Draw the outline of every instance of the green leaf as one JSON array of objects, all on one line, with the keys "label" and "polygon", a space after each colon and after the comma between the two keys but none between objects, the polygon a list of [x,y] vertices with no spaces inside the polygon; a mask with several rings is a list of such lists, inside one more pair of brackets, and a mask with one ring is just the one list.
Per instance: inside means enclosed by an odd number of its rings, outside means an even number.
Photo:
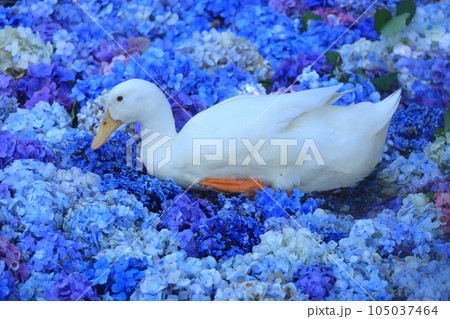
[{"label": "green leaf", "polygon": [[353,72],[356,74],[358,74],[362,76],[362,80],[364,81],[366,77],[365,74],[365,72],[363,68],[360,67],[358,68]]},{"label": "green leaf", "polygon": [[426,195],[426,198],[427,196],[429,200],[433,202],[435,197],[435,193],[433,192],[428,192],[424,195]]},{"label": "green leaf", "polygon": [[374,27],[377,33],[380,34],[381,34],[381,30],[384,25],[393,18],[390,12],[386,9],[377,9],[374,18]]},{"label": "green leaf", "polygon": [[77,101],[75,101],[72,107],[72,109],[70,115],[72,122],[73,127],[76,124],[77,120],[77,115],[79,107],[79,102]]},{"label": "green leaf", "polygon": [[406,25],[410,24],[416,12],[416,6],[413,0],[404,0],[398,4],[396,9],[395,12],[395,16],[399,16],[405,13],[409,13],[410,14],[408,18],[406,20]]},{"label": "green leaf", "polygon": [[382,237],[382,233],[378,231],[372,234],[372,238],[381,238]]},{"label": "green leaf", "polygon": [[406,19],[408,18],[410,14],[409,13],[405,13],[403,14],[395,17],[386,23],[381,29],[381,34],[385,35],[386,36],[390,36],[396,33],[402,29],[406,24]]},{"label": "green leaf", "polygon": [[447,109],[444,115],[444,120],[445,122],[444,129],[446,133],[449,132],[450,132],[450,109]]},{"label": "green leaf", "polygon": [[373,79],[372,82],[376,87],[385,92],[388,92],[390,89],[392,85],[397,79],[398,72],[392,72],[380,77],[376,78]]},{"label": "green leaf", "polygon": [[259,81],[260,85],[261,83],[262,85],[266,90],[267,91],[269,91],[273,84],[273,81],[270,79],[266,79],[268,80],[263,80]]},{"label": "green leaf", "polygon": [[450,133],[450,109],[447,109],[444,114],[444,128],[437,128],[434,133],[434,136],[438,137],[440,136],[444,136],[448,133]]},{"label": "green leaf", "polygon": [[333,68],[339,64],[341,60],[341,56],[340,56],[339,52],[335,51],[329,51],[325,53],[325,55],[327,60],[327,64],[329,64],[333,66]]},{"label": "green leaf", "polygon": [[310,11],[308,11],[302,16],[301,23],[303,26],[301,30],[303,31],[303,32],[307,30],[308,24],[310,20],[321,20],[323,19],[319,16],[315,14]]}]

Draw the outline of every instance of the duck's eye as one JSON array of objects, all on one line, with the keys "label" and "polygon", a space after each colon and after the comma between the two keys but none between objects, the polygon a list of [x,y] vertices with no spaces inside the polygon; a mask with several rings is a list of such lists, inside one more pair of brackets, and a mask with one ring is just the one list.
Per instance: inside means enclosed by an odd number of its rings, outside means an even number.
[{"label": "duck's eye", "polygon": [[117,102],[118,100],[119,102],[123,100],[123,96],[118,96],[117,98]]}]

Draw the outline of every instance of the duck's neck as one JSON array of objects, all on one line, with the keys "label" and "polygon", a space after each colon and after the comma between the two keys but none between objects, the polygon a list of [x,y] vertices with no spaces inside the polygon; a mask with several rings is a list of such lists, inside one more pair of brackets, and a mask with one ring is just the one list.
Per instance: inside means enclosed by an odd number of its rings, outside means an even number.
[{"label": "duck's neck", "polygon": [[159,133],[163,136],[167,136],[173,139],[177,134],[175,126],[175,122],[171,108],[169,102],[165,99],[160,101],[159,100],[160,107],[157,113],[145,114],[142,115],[142,119],[138,122],[141,124],[141,130],[143,131],[146,129],[150,131]]}]

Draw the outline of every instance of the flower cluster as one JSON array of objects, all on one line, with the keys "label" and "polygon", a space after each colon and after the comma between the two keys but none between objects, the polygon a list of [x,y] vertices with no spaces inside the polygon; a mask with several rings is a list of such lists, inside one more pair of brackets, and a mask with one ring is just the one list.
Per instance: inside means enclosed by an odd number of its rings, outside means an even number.
[{"label": "flower cluster", "polygon": [[[273,90],[276,90],[280,88],[286,88],[295,83],[296,80],[301,76],[303,72],[311,71],[312,70],[316,71],[318,75],[323,75],[331,71],[331,66],[327,65],[325,56],[319,56],[318,54],[311,52],[306,56],[302,51],[296,59],[284,59],[275,71],[272,77],[272,81],[274,82]],[[304,70],[304,68],[311,67],[310,69]]]},{"label": "flower cluster", "polygon": [[48,64],[40,63],[41,64],[29,65],[27,75],[20,80],[17,84],[19,97],[19,101],[25,108],[30,109],[34,107],[38,102],[43,101],[50,103],[56,102],[65,107],[70,112],[74,101],[70,95],[70,89],[69,82],[73,82],[75,79],[75,75],[70,69]]},{"label": "flower cluster", "polygon": [[48,162],[55,163],[58,161],[52,153],[52,152],[45,148],[40,142],[31,140],[23,139],[18,138],[10,133],[11,132],[4,130],[6,131],[0,131],[0,169],[5,167],[10,163],[17,159],[36,159],[46,163]]},{"label": "flower cluster", "polygon": [[285,13],[288,17],[300,14],[305,12],[309,10],[307,1],[303,0],[269,0],[269,5],[273,7],[276,11],[280,13]]},{"label": "flower cluster", "polygon": [[434,140],[434,133],[437,128],[441,128],[444,126],[442,112],[441,110],[415,104],[410,104],[407,108],[402,109],[395,113],[391,121],[392,125],[390,127],[388,135],[388,145],[392,146],[394,150],[397,150],[401,152],[407,152],[423,150],[428,142]]},{"label": "flower cluster", "polygon": [[392,72],[399,72],[398,78],[401,85],[406,91],[411,100],[429,106],[442,107],[448,104],[448,95],[449,79],[444,71],[448,64],[444,57],[438,52],[448,51],[450,44],[450,28],[445,21],[446,17],[445,13],[448,9],[448,3],[432,3],[418,7],[412,22],[401,31],[391,36],[382,35],[379,41],[370,41],[363,38],[351,44],[343,45],[339,50],[343,61],[342,68],[346,70],[354,70],[358,68],[367,69],[385,67]]},{"label": "flower cluster", "polygon": [[12,76],[5,74],[2,72],[0,72],[0,88],[1,96],[4,97],[17,97],[17,86],[16,82]]},{"label": "flower cluster", "polygon": [[441,208],[443,218],[445,218],[445,223],[442,227],[443,231],[446,233],[450,233],[450,188],[448,183],[441,183],[438,190],[435,195],[435,206]]},{"label": "flower cluster", "polygon": [[251,43],[246,39],[237,37],[233,32],[218,32],[215,28],[209,31],[195,32],[191,40],[185,41],[179,49],[187,54],[192,54],[199,67],[207,69],[209,74],[214,75],[218,68],[225,68],[228,63],[232,62],[240,69],[248,71],[256,76],[260,80],[266,80],[270,75],[268,62],[258,53],[256,46]]},{"label": "flower cluster", "polygon": [[86,300],[93,301],[100,300],[98,296],[95,291],[91,288],[91,284],[89,280],[81,274],[77,273],[72,273],[69,275],[62,273],[60,277],[46,293],[45,296],[46,300],[55,301],[71,301]]},{"label": "flower cluster", "polygon": [[0,262],[4,263],[5,270],[9,271],[14,279],[21,282],[25,282],[29,277],[30,273],[26,265],[20,262],[20,255],[21,255],[19,250],[16,246],[12,245],[6,236],[2,236],[0,239]]},{"label": "flower cluster", "polygon": [[60,161],[61,165],[68,160],[62,157],[62,153],[64,153],[67,146],[74,143],[74,138],[81,133],[70,129],[71,120],[70,116],[62,106],[57,103],[50,104],[41,100],[30,110],[20,108],[15,112],[10,114],[3,124],[1,130],[7,130],[22,139],[36,140],[47,146],[57,156]]},{"label": "flower cluster", "polygon": [[334,284],[335,280],[332,269],[320,263],[314,266],[304,265],[300,266],[298,270],[293,274],[293,279],[297,288],[304,293],[310,296],[311,300],[324,300],[324,298],[328,296],[329,291]]},{"label": "flower cluster", "polygon": [[438,164],[439,167],[443,174],[448,175],[450,172],[450,134],[446,132],[446,135],[437,137],[435,141],[427,144],[425,151],[426,156]]},{"label": "flower cluster", "polygon": [[8,118],[10,114],[15,112],[17,110],[18,106],[17,99],[15,98],[8,98],[8,97],[4,95],[0,95],[0,125]]},{"label": "flower cluster", "polygon": [[335,8],[325,7],[327,8],[317,8],[312,12],[322,18],[327,23],[332,26],[345,25],[349,25],[354,22],[354,19],[352,15],[347,12],[343,10],[338,8],[333,7]]},{"label": "flower cluster", "polygon": [[433,161],[425,157],[421,154],[412,153],[407,157],[399,156],[378,174],[380,180],[380,184],[384,186],[382,192],[385,192],[390,195],[423,192],[427,190],[436,191],[440,182],[444,181],[444,177],[439,169],[438,165]]},{"label": "flower cluster", "polygon": [[34,34],[30,28],[19,27],[13,28],[9,26],[6,26],[0,30],[0,71],[1,71],[18,79],[25,75],[29,65],[41,62],[49,64],[53,51],[53,47],[50,43],[46,43],[40,38],[38,34]]},{"label": "flower cluster", "polygon": [[386,209],[380,213],[372,220],[367,219],[359,220],[355,223],[349,235],[363,238],[367,242],[378,248],[379,254],[383,256],[393,255],[397,256],[414,255],[422,257],[426,257],[433,253],[430,248],[434,241],[438,240],[441,233],[440,227],[442,222],[440,212],[426,196],[422,194],[414,194],[407,197],[402,200],[401,207],[396,211]]},{"label": "flower cluster", "polygon": [[78,125],[78,129],[89,133],[93,135],[97,132],[104,113],[106,110],[106,102],[108,91],[104,90],[101,94],[92,101],[93,102],[89,101],[78,110],[77,115]]}]

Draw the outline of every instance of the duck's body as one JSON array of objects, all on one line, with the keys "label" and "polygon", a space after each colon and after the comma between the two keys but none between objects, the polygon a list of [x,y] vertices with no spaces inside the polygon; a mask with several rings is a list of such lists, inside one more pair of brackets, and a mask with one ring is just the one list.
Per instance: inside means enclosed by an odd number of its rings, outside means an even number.
[{"label": "duck's body", "polygon": [[[158,117],[142,114],[140,121],[143,128],[163,134],[142,148],[141,158],[154,175],[161,178],[171,178],[180,185],[187,187],[193,184],[212,186],[221,190],[245,191],[238,188],[229,188],[226,181],[254,180],[277,189],[288,191],[297,188],[304,192],[319,191],[354,185],[368,175],[379,162],[391,118],[398,105],[400,97],[399,91],[378,104],[362,103],[351,106],[335,106],[331,104],[341,96],[337,91],[340,86],[335,86],[286,94],[282,96],[272,95],[240,96],[229,99],[211,107],[193,117],[177,135],[175,130],[173,117],[170,113],[170,105],[159,90],[158,103]],[[111,92],[114,96],[125,95],[127,81],[119,85]],[[131,80],[133,84],[155,90],[154,85],[141,80]],[[171,138],[163,145],[152,149],[163,135]],[[111,118],[118,121],[123,115],[111,108]]]}]

